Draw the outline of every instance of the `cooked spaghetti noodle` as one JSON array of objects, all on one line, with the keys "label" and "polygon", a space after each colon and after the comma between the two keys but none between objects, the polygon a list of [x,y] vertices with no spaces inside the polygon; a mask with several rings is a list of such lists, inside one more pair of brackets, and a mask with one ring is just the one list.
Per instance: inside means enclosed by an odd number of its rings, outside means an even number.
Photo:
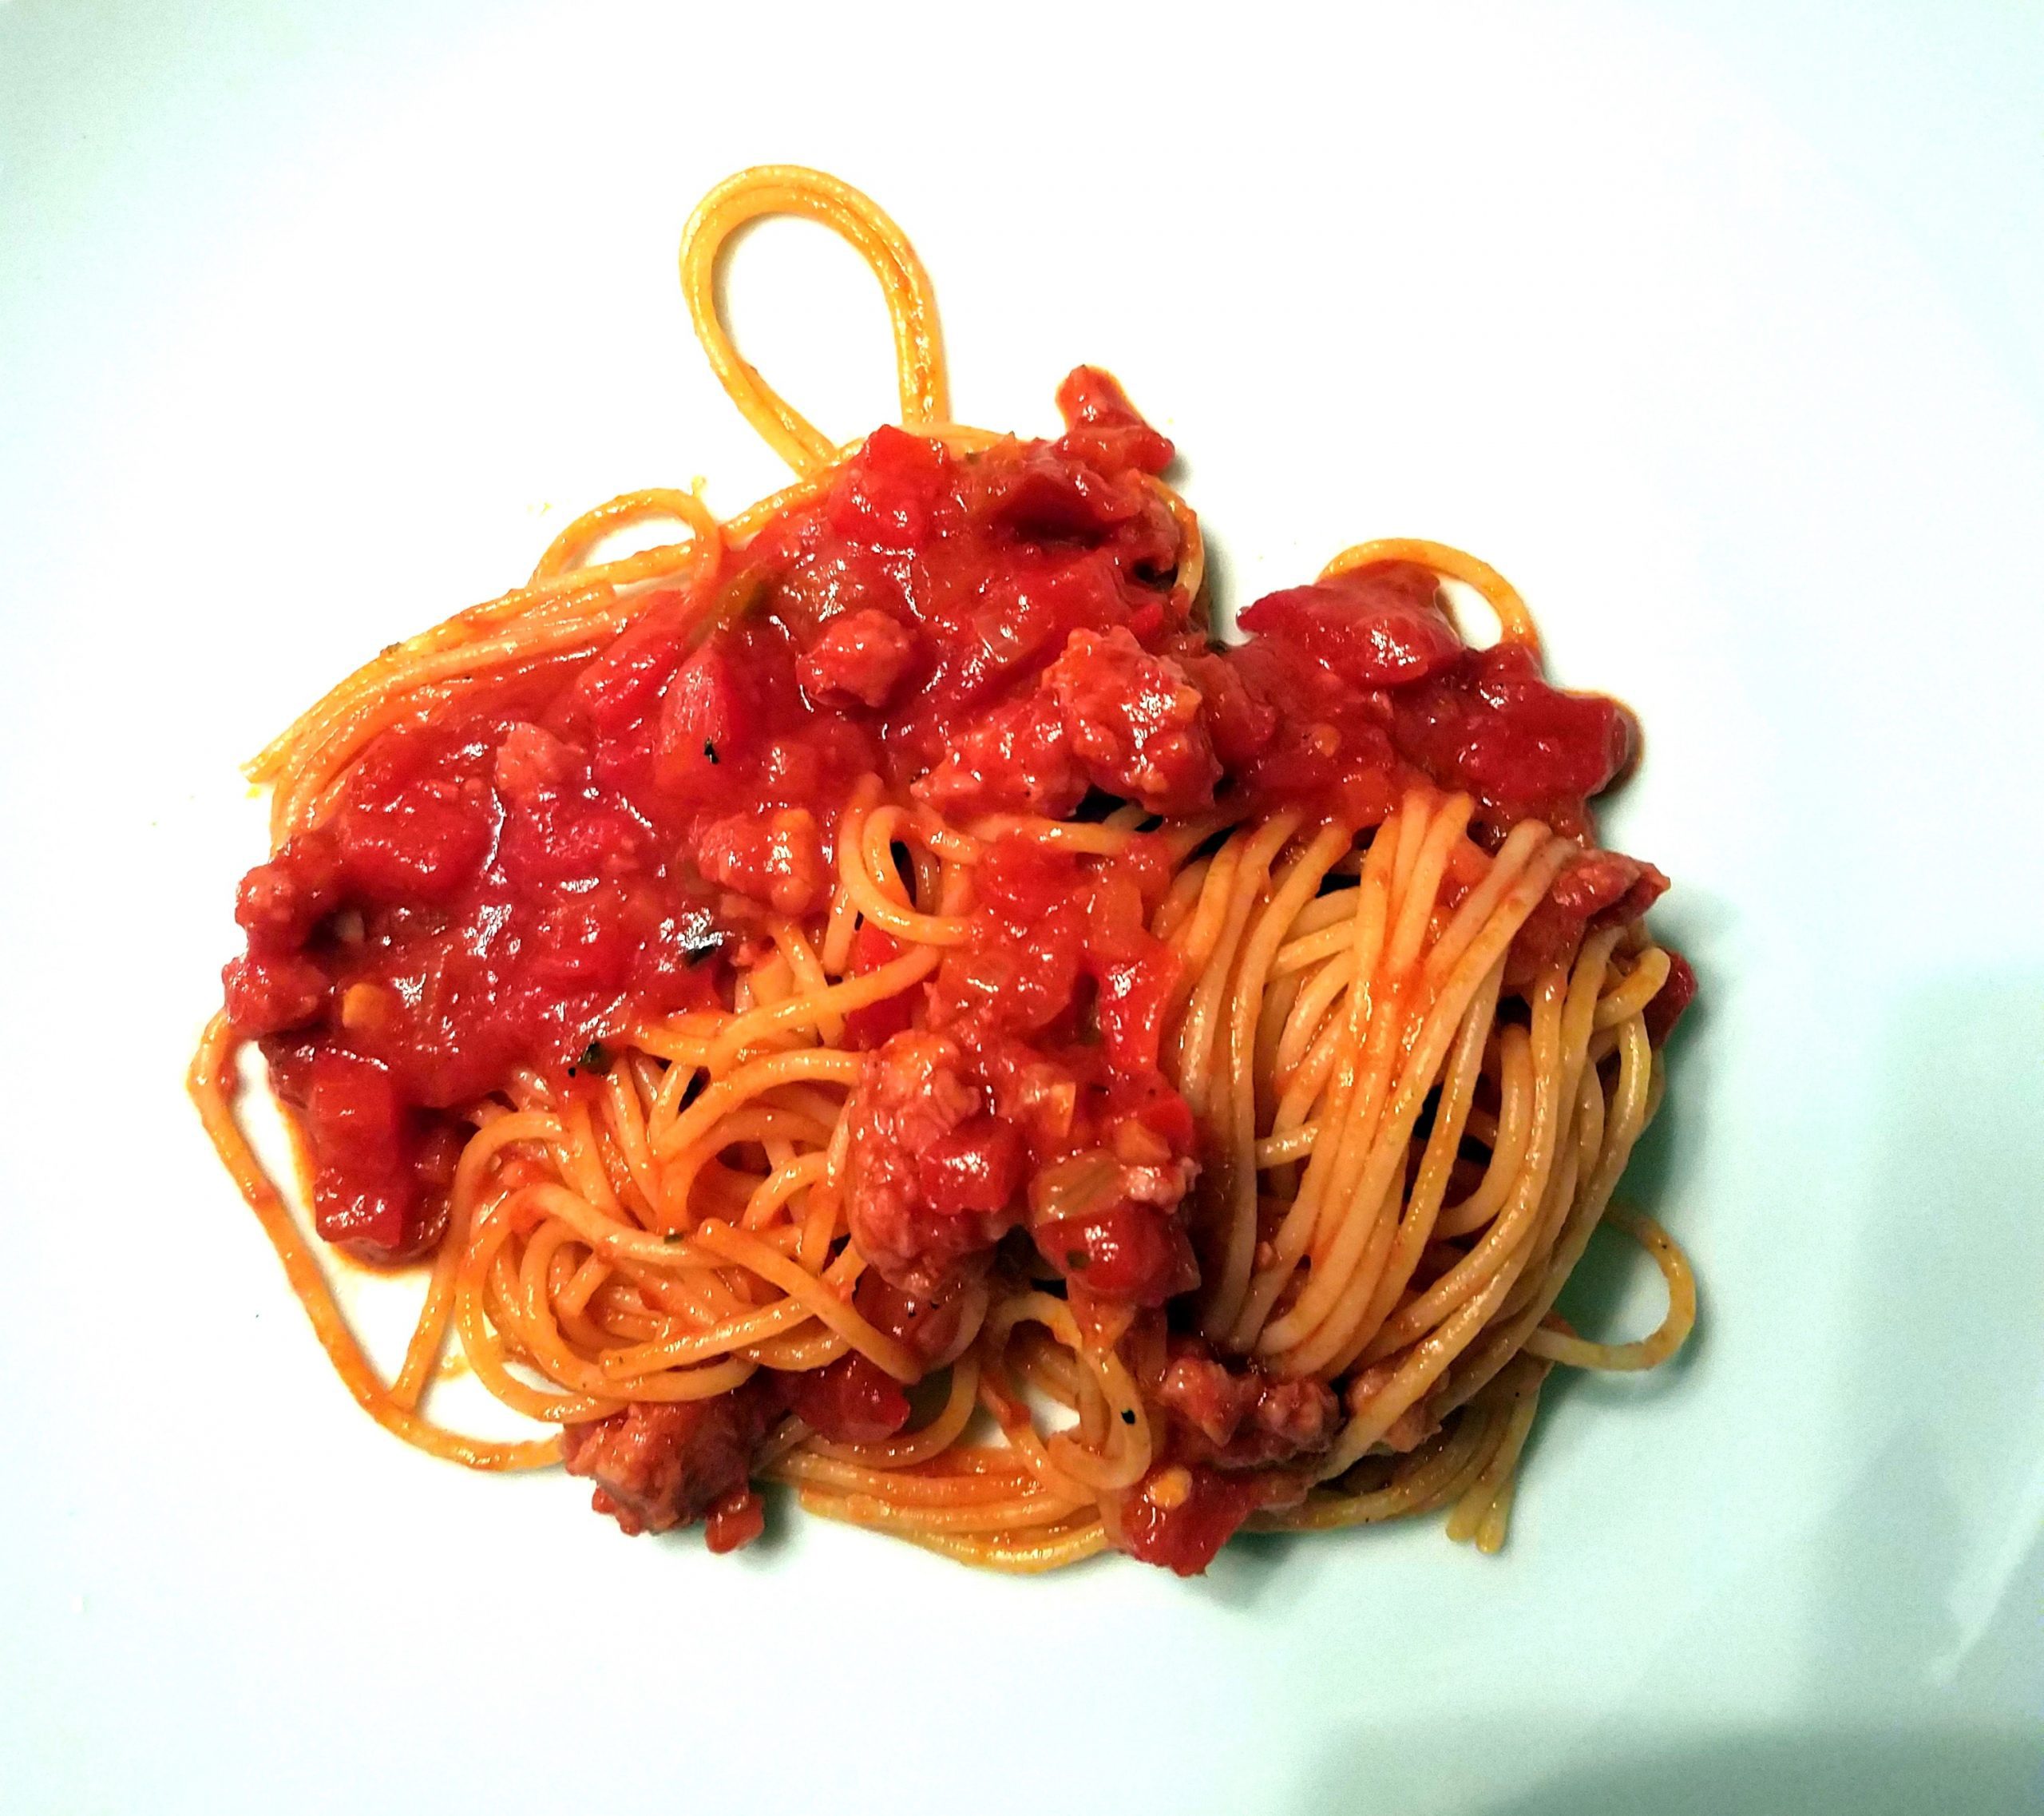
[{"label": "cooked spaghetti noodle", "polygon": [[[204,1119],[350,1392],[381,1424],[424,1450],[485,1469],[568,1463],[629,1532],[706,1520],[713,1550],[760,1529],[759,1480],[794,1483],[803,1505],[978,1564],[1036,1572],[1113,1548],[1192,1572],[1242,1524],[1317,1530],[1448,1508],[1451,1536],[1501,1544],[1519,1453],[1552,1367],[1646,1368],[1676,1351],[1694,1318],[1695,1285],[1673,1239],[1611,1199],[1662,1090],[1661,1045],[1694,985],[1640,918],[1666,879],[1595,845],[1587,804],[1630,759],[1632,722],[1613,702],[1549,687],[1523,601],[1486,565],[1428,541],[1365,543],[1241,614],[1246,642],[1210,643],[1198,519],[1160,477],[1173,453],[1103,373],[1082,367],[1060,390],[1065,434],[1028,443],[953,423],[933,295],[913,248],[869,200],[811,170],[747,171],[704,200],[682,242],[682,287],[710,362],[740,410],[798,475],[789,489],[721,523],[693,492],[630,493],[570,524],[522,586],[384,652],[307,712],[252,766],[273,791],[273,857],[244,881],[236,914],[248,938],[190,1075]],[[717,311],[715,277],[732,232],[764,214],[806,215],[850,241],[880,280],[893,327],[902,422],[837,448],[743,360]],[[1554,1307],[1597,1228],[1609,1220],[1642,1242],[1667,1281],[1666,1321],[1642,1341],[1586,1340]],[[422,1264],[423,1305],[395,1375],[373,1366],[325,1283],[319,1241],[376,1263]],[[301,1139],[312,1234],[287,1206],[238,1124],[239,1053],[255,1041]],[[458,1366],[549,1434],[514,1443],[464,1437],[428,1415],[434,1385]],[[1491,649],[1464,644],[1440,583],[1473,586],[1502,627]],[[674,539],[600,560],[614,532],[664,523]]]}]

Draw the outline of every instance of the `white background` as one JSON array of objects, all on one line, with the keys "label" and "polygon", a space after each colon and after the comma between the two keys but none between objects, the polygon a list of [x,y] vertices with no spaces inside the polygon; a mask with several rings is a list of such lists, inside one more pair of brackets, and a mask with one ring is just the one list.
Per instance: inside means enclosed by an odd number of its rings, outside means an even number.
[{"label": "white background", "polygon": [[[25,1810],[955,1808],[1337,1812],[2034,1808],[2044,1798],[2044,943],[2038,930],[2039,521],[2044,462],[2044,14],[2036,4],[1229,7],[560,7],[0,1],[0,1806]],[[1678,878],[1660,920],[1705,979],[1642,1187],[1699,1261],[1706,1318],[1694,1357],[1661,1380],[1576,1384],[1543,1416],[1507,1553],[1486,1561],[1420,1528],[1236,1547],[1195,1584],[1111,1560],[1053,1581],[988,1580],[863,1534],[796,1522],[736,1560],[618,1534],[561,1478],[483,1479],[411,1454],[347,1402],[199,1133],[179,1078],[232,945],[231,889],[263,839],[236,766],[324,686],[384,643],[514,581],[567,514],[620,489],[704,476],[727,511],[778,482],[692,346],[672,273],[679,225],[714,180],[763,160],[818,162],[871,190],[909,230],[938,281],[962,418],[1041,431],[1070,364],[1104,363],[1178,441],[1233,600],[1293,581],[1366,535],[1443,537],[1500,565],[1541,614],[1559,676],[1627,697],[1650,747],[1611,835]],[[746,350],[836,435],[892,410],[881,310],[850,254],[786,224],[746,243],[731,286]]]}]

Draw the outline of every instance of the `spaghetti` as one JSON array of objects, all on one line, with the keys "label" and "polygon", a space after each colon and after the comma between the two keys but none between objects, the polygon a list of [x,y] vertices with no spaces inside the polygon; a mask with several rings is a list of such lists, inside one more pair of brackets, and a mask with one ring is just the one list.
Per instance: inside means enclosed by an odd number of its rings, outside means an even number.
[{"label": "spaghetti", "polygon": [[[1322,1530],[1447,1507],[1452,1536],[1501,1544],[1519,1453],[1553,1367],[1645,1368],[1680,1347],[1695,1311],[1682,1251],[1646,1218],[1606,1212],[1662,1089],[1662,1046],[1694,981],[1641,920],[1666,879],[1595,843],[1588,804],[1630,761],[1633,723],[1614,702],[1550,687],[1523,602],[1488,566],[1432,542],[1366,543],[1241,614],[1246,641],[1210,642],[1198,518],[1161,478],[1174,452],[1103,373],[1081,367],[1059,390],[1064,434],[1028,442],[953,424],[929,283],[901,231],[866,197],[818,172],[773,167],[720,184],[688,224],[680,272],[695,328],[726,391],[797,474],[789,489],[723,522],[691,491],[627,494],[571,524],[523,585],[383,653],[303,715],[252,767],[273,791],[273,854],[243,881],[236,913],[247,938],[189,1080],[205,1123],[351,1394],[383,1425],[425,1450],[485,1469],[566,1464],[629,1532],[705,1521],[712,1550],[760,1530],[759,1481],[792,1482],[805,1506],[977,1564],[1036,1572],[1112,1548],[1191,1573],[1242,1525]],[[718,314],[715,277],[732,232],[763,214],[807,215],[849,240],[880,280],[894,329],[902,421],[837,448],[743,359]],[[1553,1307],[1595,1231],[1607,1221],[1641,1240],[1667,1279],[1667,1319],[1642,1342],[1586,1341]],[[424,1272],[422,1309],[396,1374],[373,1366],[325,1284],[316,1243]],[[240,1052],[255,1041],[299,1139],[312,1233],[287,1207],[238,1123]],[[501,1443],[458,1434],[426,1410],[435,1382],[458,1366],[551,1434]],[[1502,626],[1489,649],[1464,642],[1440,582],[1474,586]],[[674,537],[619,559],[596,558],[613,532],[667,523]]]}]

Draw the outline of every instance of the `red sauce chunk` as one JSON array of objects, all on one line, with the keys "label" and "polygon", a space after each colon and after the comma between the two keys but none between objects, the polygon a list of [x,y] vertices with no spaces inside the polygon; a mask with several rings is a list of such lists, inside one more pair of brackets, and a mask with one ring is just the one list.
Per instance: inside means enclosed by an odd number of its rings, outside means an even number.
[{"label": "red sauce chunk", "polygon": [[[681,1010],[729,1005],[736,954],[758,950],[778,917],[818,923],[837,886],[839,820],[860,777],[963,825],[992,813],[1090,816],[1123,802],[1170,817],[1238,803],[1368,827],[1420,783],[1471,792],[1481,840],[1531,815],[1586,843],[1519,938],[1515,966],[1565,956],[1589,930],[1638,913],[1666,883],[1654,866],[1587,848],[1590,802],[1631,759],[1634,724],[1615,702],[1550,687],[1529,650],[1468,648],[1430,571],[1396,561],[1270,594],[1240,613],[1245,641],[1216,646],[1173,589],[1185,553],[1180,525],[1152,482],[1174,451],[1104,373],[1080,367],[1060,388],[1063,435],[961,452],[893,427],[877,430],[822,492],[784,510],[687,593],[656,593],[608,647],[481,682],[429,723],[398,724],[366,745],[320,819],[244,878],[236,909],[247,946],[224,972],[228,1016],[262,1050],[304,1134],[319,1233],[363,1259],[399,1262],[434,1247],[472,1108],[525,1067],[561,1080],[600,1042]],[[1184,1204],[1200,1162],[1194,1116],[1162,1068],[1182,979],[1173,952],[1149,932],[1171,868],[1147,837],[1111,858],[1080,856],[1013,834],[988,837],[963,940],[922,984],[850,1016],[842,1044],[866,1057],[853,1095],[846,1219],[869,1266],[858,1292],[866,1314],[931,1358],[957,1337],[957,1294],[1008,1249],[1093,1307],[1163,1307],[1198,1284]],[[707,1402],[640,1406],[568,1432],[568,1463],[629,1531],[710,1519],[719,1548],[759,1529],[747,1475],[766,1427],[786,1404],[826,1438],[864,1442],[902,1429],[909,1407],[898,1385],[855,1354],[813,1374]],[[1155,1386],[1174,1432],[1170,1491],[1127,1497],[1126,1547],[1175,1570],[1198,1569],[1257,1502],[1249,1474],[1325,1448],[1334,1413],[1325,1389],[1271,1382],[1185,1348]],[[853,941],[850,971],[869,974],[908,949],[872,925]],[[1683,965],[1654,1025],[1661,1039],[1694,988]]]},{"label": "red sauce chunk", "polygon": [[1250,1475],[1230,1475],[1202,1465],[1171,1464],[1154,1470],[1124,1499],[1119,1519],[1120,1544],[1130,1555],[1186,1577],[1203,1573],[1226,1542],[1270,1497],[1264,1480]]},{"label": "red sauce chunk", "polygon": [[897,1383],[863,1355],[853,1351],[820,1369],[791,1376],[792,1410],[824,1438],[839,1443],[865,1443],[892,1437],[905,1425],[911,1414],[909,1401]]}]

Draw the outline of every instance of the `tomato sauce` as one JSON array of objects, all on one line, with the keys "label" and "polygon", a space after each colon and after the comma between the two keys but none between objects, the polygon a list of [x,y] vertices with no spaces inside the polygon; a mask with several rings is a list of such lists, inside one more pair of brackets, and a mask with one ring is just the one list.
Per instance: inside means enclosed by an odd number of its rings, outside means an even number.
[{"label": "tomato sauce", "polygon": [[[1589,802],[1630,760],[1634,728],[1614,702],[1549,687],[1530,652],[1465,646],[1428,570],[1395,562],[1270,595],[1240,614],[1246,641],[1221,648],[1173,597],[1183,536],[1152,480],[1173,453],[1104,374],[1081,367],[1060,389],[1064,434],[962,454],[892,427],[877,430],[820,496],[783,512],[704,582],[715,597],[661,595],[604,652],[481,688],[450,717],[384,732],[348,773],[332,812],[243,880],[236,909],[248,948],[224,972],[230,1018],[262,1047],[308,1139],[319,1231],[363,1259],[402,1260],[434,1247],[465,1124],[457,1113],[524,1066],[554,1075],[602,1063],[602,1043],[651,1018],[728,1001],[733,967],[773,915],[813,916],[830,900],[838,819],[862,775],[962,823],[991,811],[1072,816],[1119,800],[1178,816],[1234,799],[1368,827],[1417,781],[1471,792],[1483,838],[1529,815],[1586,838]],[[1196,1168],[1193,1118],[1159,1063],[1178,962],[1147,930],[1170,872],[1150,839],[1112,861],[1080,861],[1012,836],[991,844],[977,872],[972,934],[925,985],[850,1017],[846,1041],[873,1055],[848,1112],[857,1120],[848,1215],[880,1282],[916,1301],[937,1299],[1020,1227],[1075,1295],[1154,1308],[1197,1283],[1178,1207]],[[1622,858],[1552,903],[1547,938],[1564,946],[1598,914],[1637,910],[1665,879]],[[905,1415],[883,1386],[850,1366],[802,1390],[818,1428],[875,1435]],[[873,970],[901,949],[873,927],[854,942],[853,969]],[[1226,1496],[1201,1485],[1194,1500],[1219,1523]]]}]

